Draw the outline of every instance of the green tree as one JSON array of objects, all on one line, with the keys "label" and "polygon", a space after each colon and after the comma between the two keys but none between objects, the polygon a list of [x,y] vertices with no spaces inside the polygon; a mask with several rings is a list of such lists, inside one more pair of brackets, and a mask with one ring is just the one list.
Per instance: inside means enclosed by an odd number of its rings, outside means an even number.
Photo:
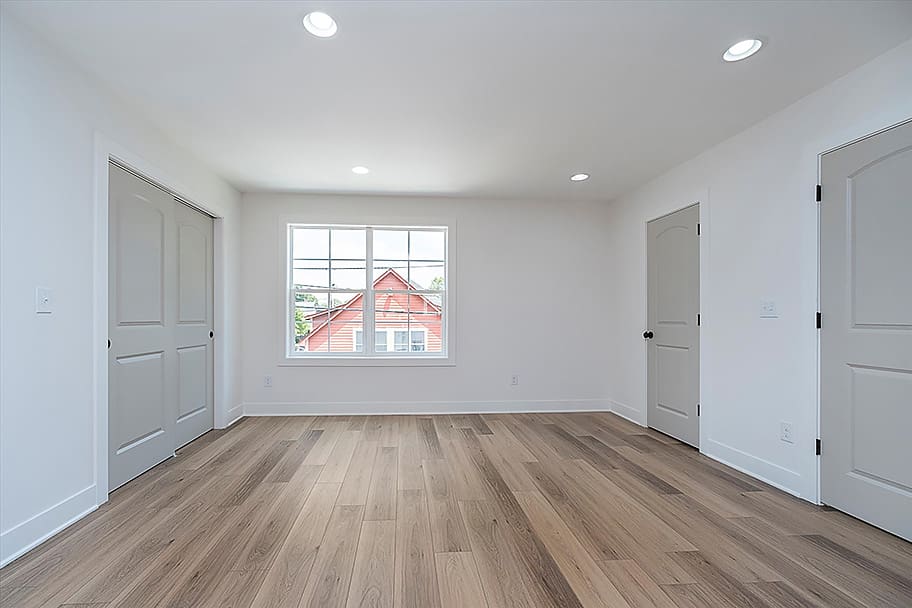
[{"label": "green tree", "polygon": [[308,334],[311,329],[311,322],[305,318],[304,313],[301,309],[295,308],[295,336],[303,336]]},{"label": "green tree", "polygon": [[438,276],[433,279],[428,288],[430,290],[444,290],[444,278]]}]

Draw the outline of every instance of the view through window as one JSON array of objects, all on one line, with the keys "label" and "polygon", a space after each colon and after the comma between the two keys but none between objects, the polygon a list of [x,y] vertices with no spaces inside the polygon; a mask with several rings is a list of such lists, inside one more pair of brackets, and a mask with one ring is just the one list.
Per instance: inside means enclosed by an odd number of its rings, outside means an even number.
[{"label": "view through window", "polygon": [[446,355],[446,325],[447,229],[442,227],[416,227],[318,226],[290,224],[288,228],[289,257],[288,278],[289,323],[289,357],[440,357]]}]

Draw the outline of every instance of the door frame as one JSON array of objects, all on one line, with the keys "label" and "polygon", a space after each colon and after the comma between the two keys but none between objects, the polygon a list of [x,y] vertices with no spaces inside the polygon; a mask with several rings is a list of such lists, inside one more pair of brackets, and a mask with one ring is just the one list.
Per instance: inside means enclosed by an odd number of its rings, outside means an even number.
[{"label": "door frame", "polygon": [[[648,251],[648,224],[698,204],[700,229],[699,244],[699,280],[698,289],[700,301],[699,356],[698,394],[700,407],[700,416],[698,417],[699,443],[698,451],[703,454],[706,441],[706,427],[703,423],[703,417],[706,412],[704,406],[710,390],[708,379],[705,373],[708,350],[703,335],[709,306],[704,294],[708,293],[709,279],[709,252],[710,198],[708,189],[703,189],[696,192],[690,197],[680,199],[668,210],[651,217],[644,221],[642,235],[644,240],[643,249],[644,253],[642,270],[644,303],[642,328],[638,331],[645,331],[649,322]],[[642,356],[644,373],[642,385],[645,397],[644,426],[650,429],[648,416],[649,373],[647,340],[643,339],[643,347]]]},{"label": "door frame", "polygon": [[[177,178],[96,131],[94,139],[94,222],[93,249],[93,339],[94,458],[96,507],[108,501],[109,494],[108,471],[108,355],[107,348],[108,330],[108,275],[109,165],[111,161],[121,165],[170,191],[213,218],[213,297],[214,329],[217,338],[225,333],[226,302],[221,296],[226,275],[224,243],[224,218],[210,207],[202,203]],[[234,420],[227,420],[228,406],[220,386],[228,355],[224,350],[225,340],[216,341],[214,356],[214,392],[213,415],[214,428],[224,428]]]},{"label": "door frame", "polygon": [[[826,149],[818,153],[816,158],[817,164],[817,185],[822,184],[823,179],[822,170],[823,156],[875,136],[912,122],[912,118],[907,118],[900,121],[867,133]],[[823,355],[821,347],[821,329],[818,327],[816,334],[816,436],[818,440],[822,439],[821,428],[824,414],[821,397],[821,376],[823,360]],[[816,255],[817,259],[816,274],[816,293],[817,311],[823,313],[824,302],[821,297],[821,270],[823,262],[821,249],[822,239],[821,212],[820,202],[818,199],[816,206],[816,232],[817,240]],[[816,455],[816,504],[823,505],[823,489],[822,466],[823,454],[821,449],[821,453]]]}]

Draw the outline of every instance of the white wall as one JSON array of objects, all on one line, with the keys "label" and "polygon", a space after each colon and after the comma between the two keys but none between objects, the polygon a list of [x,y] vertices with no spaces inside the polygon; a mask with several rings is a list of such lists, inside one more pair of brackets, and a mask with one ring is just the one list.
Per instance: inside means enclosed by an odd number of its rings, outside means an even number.
[{"label": "white wall", "polygon": [[[99,352],[102,362],[105,327],[94,327],[94,301],[106,286],[106,276],[97,277],[93,253],[96,240],[95,189],[97,135],[113,142],[162,174],[173,177],[171,185],[223,217],[224,250],[237,252],[239,194],[149,126],[146,122],[5,12],[0,13],[0,248],[0,464],[0,564],[97,504],[95,402],[107,389],[94,383]],[[222,301],[236,301],[238,292],[237,255],[227,257],[220,283]],[[239,348],[236,334],[237,316],[231,307],[220,311],[221,347],[235,353]],[[230,379],[234,374],[230,357],[217,389],[225,405],[237,403],[237,388]],[[36,286],[53,288],[54,313],[40,316],[33,311]]]},{"label": "white wall", "polygon": [[[246,413],[327,412],[410,412],[605,408],[602,372],[605,345],[599,340],[597,328],[602,321],[604,273],[603,204],[350,196],[253,195],[245,195],[242,202],[243,260],[243,399]],[[284,221],[321,222],[372,222],[372,218],[414,224],[456,221],[456,365],[451,367],[282,367],[284,280]],[[274,377],[271,389],[262,386],[265,374]],[[520,386],[509,385],[513,373],[520,374]]]},{"label": "white wall", "polygon": [[[817,432],[817,334],[813,324],[817,305],[817,211],[814,199],[818,153],[912,116],[912,41],[901,46],[609,205],[607,228],[612,292],[607,313],[609,356],[604,368],[614,409],[643,424],[646,419],[645,344],[641,336],[646,319],[646,221],[698,200],[702,203],[703,259],[701,386],[701,450],[812,501],[817,499],[817,461],[813,451]],[[775,299],[779,308],[779,319],[759,319],[760,299]],[[780,420],[794,423],[794,446],[779,440]]]}]

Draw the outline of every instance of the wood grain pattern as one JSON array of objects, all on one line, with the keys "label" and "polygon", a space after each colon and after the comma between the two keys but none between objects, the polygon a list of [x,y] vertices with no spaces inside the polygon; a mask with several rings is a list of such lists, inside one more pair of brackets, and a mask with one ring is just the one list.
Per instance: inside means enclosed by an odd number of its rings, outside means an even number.
[{"label": "wood grain pattern", "polygon": [[450,552],[435,554],[436,568],[436,574],[439,585],[442,608],[487,608],[488,604],[484,596],[474,559],[470,552]]},{"label": "wood grain pattern", "polygon": [[912,606],[912,545],[836,511],[805,503],[708,458],[670,438],[609,414],[555,414],[254,418],[207,434],[178,451],[177,455],[112,493],[109,503],[0,571],[0,605],[20,608],[88,606],[114,608],[193,607],[216,608],[431,608],[680,607],[847,608]]}]

